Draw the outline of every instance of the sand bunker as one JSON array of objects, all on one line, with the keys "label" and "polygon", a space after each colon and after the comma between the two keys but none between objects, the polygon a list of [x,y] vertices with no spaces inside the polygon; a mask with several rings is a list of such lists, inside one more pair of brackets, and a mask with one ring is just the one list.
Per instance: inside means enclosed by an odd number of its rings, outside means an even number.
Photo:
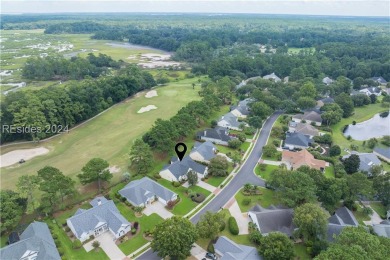
[{"label": "sand bunker", "polygon": [[158,96],[157,91],[156,90],[152,90],[148,92],[145,94],[146,99],[147,98],[151,98],[157,96]]},{"label": "sand bunker", "polygon": [[154,105],[149,105],[145,107],[143,107],[136,113],[142,113],[147,112],[154,109],[156,109],[158,108]]},{"label": "sand bunker", "polygon": [[27,161],[37,156],[43,155],[48,153],[50,151],[46,148],[42,147],[37,147],[39,148],[28,149],[24,149],[12,151],[0,156],[0,168],[9,166],[19,162],[22,159],[26,161]]}]

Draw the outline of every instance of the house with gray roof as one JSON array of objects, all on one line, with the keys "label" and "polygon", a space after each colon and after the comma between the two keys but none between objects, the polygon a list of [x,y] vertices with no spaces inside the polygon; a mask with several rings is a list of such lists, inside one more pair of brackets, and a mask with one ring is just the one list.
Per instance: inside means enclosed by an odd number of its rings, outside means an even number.
[{"label": "house with gray roof", "polygon": [[218,144],[228,146],[228,142],[234,137],[229,136],[229,133],[227,128],[223,127],[214,127],[216,128],[207,129],[197,132],[196,137],[197,140],[208,141],[213,142],[211,143]]},{"label": "house with gray roof", "polygon": [[381,94],[381,88],[377,87],[366,87],[368,88],[364,88],[360,90],[359,89],[359,93],[364,94],[368,96],[371,96],[373,94],[376,96],[380,96]]},{"label": "house with gray roof", "polygon": [[199,179],[204,178],[207,174],[208,167],[207,166],[202,164],[195,161],[189,156],[185,156],[181,161],[179,160],[171,160],[171,164],[166,165],[159,173],[161,177],[169,181],[183,181],[187,180],[187,176],[188,172],[193,171],[197,173]]},{"label": "house with gray roof", "polygon": [[390,238],[390,220],[385,220],[381,222],[379,223],[381,224],[374,224],[373,227],[374,232],[379,236],[386,237],[386,238]]},{"label": "house with gray roof", "polygon": [[249,217],[263,235],[267,235],[269,233],[278,231],[287,235],[291,237],[295,228],[293,224],[293,209],[282,207],[277,207],[272,205],[268,208],[264,208],[259,205],[257,205],[248,211],[248,215]]},{"label": "house with gray roof", "polygon": [[313,141],[310,137],[310,136],[302,134],[302,133],[295,132],[293,133],[288,133],[286,134],[286,138],[284,142],[284,147],[288,148],[289,150],[293,150],[297,148],[300,149],[305,149],[309,147]]},{"label": "house with gray roof", "polygon": [[211,159],[213,159],[217,154],[217,149],[212,142],[208,141],[202,143],[200,142],[195,142],[194,147],[190,153],[189,156],[195,161],[203,162],[205,163],[209,163]]},{"label": "house with gray roof", "polygon": [[375,165],[381,165],[381,161],[378,158],[374,153],[359,153],[355,151],[352,151],[351,154],[346,155],[342,157],[344,159],[343,160],[350,157],[353,153],[354,154],[358,155],[359,159],[360,159],[359,170],[360,171],[368,173],[368,175],[371,175],[371,168]]},{"label": "house with gray roof", "polygon": [[221,117],[218,121],[217,124],[218,126],[223,127],[234,130],[241,131],[243,130],[239,127],[243,122],[238,122],[238,117],[231,112],[229,112]]},{"label": "house with gray roof", "polygon": [[239,244],[238,244],[234,242],[228,238],[224,236],[220,236],[214,246],[215,252],[219,258],[217,259],[224,260],[259,260],[263,259],[259,254],[257,248]]},{"label": "house with gray roof", "polygon": [[379,157],[380,158],[388,162],[390,162],[390,147],[384,148],[375,147],[373,151],[373,153]]},{"label": "house with gray roof", "polygon": [[263,80],[264,79],[270,80],[276,82],[281,82],[281,80],[274,72],[268,75],[263,76]]},{"label": "house with gray roof", "polygon": [[127,184],[123,189],[119,190],[119,194],[127,199],[128,202],[135,206],[146,207],[154,201],[159,201],[166,205],[167,205],[169,201],[175,201],[177,198],[177,194],[166,188],[155,181],[147,177],[143,177],[142,179],[132,181]]},{"label": "house with gray roof", "polygon": [[124,235],[131,230],[131,223],[124,218],[121,214],[112,200],[108,200],[104,197],[97,197],[90,202],[92,208],[88,209],[78,209],[75,214],[71,217],[67,219],[67,224],[75,236],[77,238],[82,242],[90,238],[92,235],[96,237],[108,231],[114,235],[116,239]]},{"label": "house with gray roof", "polygon": [[382,85],[386,85],[387,83],[387,82],[384,78],[380,76],[381,77],[373,77],[370,79],[376,82],[377,82]]},{"label": "house with gray roof", "polygon": [[289,132],[292,133],[300,133],[309,137],[312,138],[319,135],[319,131],[316,128],[309,124],[305,123],[295,122],[291,121],[290,123],[289,121]]},{"label": "house with gray roof", "polygon": [[333,83],[335,81],[331,79],[332,78],[326,77],[322,79],[322,83],[327,84],[325,85],[329,85]]},{"label": "house with gray roof", "polygon": [[331,104],[335,102],[333,98],[329,97],[328,97],[321,99],[317,100],[317,103],[316,108],[319,109],[323,106],[327,104]]},{"label": "house with gray roof", "polygon": [[39,260],[60,260],[61,258],[51,234],[49,229],[46,223],[40,222],[33,222],[26,228],[20,236],[20,240],[14,243],[0,249],[0,259],[9,260],[30,260],[34,259]]},{"label": "house with gray roof", "polygon": [[232,106],[230,109],[231,113],[240,118],[246,118],[250,113],[250,109],[249,104],[254,100],[250,98],[247,98],[239,102],[237,106]]},{"label": "house with gray roof", "polygon": [[328,220],[327,236],[327,240],[331,242],[333,242],[335,237],[338,236],[345,227],[350,226],[356,227],[359,225],[358,222],[353,214],[347,207],[344,206],[336,210],[335,214],[331,216]]},{"label": "house with gray roof", "polygon": [[308,111],[305,111],[304,114],[297,114],[292,117],[293,121],[298,122],[305,121],[310,124],[313,123],[317,126],[321,126],[322,122],[322,118],[320,113],[316,110],[312,110]]}]

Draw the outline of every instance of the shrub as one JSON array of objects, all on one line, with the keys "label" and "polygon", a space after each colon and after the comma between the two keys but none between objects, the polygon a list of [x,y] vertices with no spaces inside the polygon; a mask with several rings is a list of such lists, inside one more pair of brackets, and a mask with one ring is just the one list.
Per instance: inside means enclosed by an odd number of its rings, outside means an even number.
[{"label": "shrub", "polygon": [[260,243],[262,236],[261,232],[257,230],[252,231],[249,235],[249,240],[255,244],[258,245],[260,245]]},{"label": "shrub", "polygon": [[273,140],[273,142],[272,142],[275,147],[279,147],[280,143],[278,140]]},{"label": "shrub", "polygon": [[139,225],[139,223],[137,221],[133,223],[133,228],[138,229]]},{"label": "shrub", "polygon": [[245,198],[242,203],[242,204],[247,206],[248,205],[250,204],[251,200],[250,198]]},{"label": "shrub", "polygon": [[157,172],[155,175],[154,173],[154,178],[157,179],[161,179],[161,177]]},{"label": "shrub", "polygon": [[380,113],[380,117],[384,118],[388,116],[389,114],[389,112],[387,111]]},{"label": "shrub", "polygon": [[228,146],[233,149],[237,149],[241,146],[242,142],[238,139],[232,139],[228,141]]},{"label": "shrub", "polygon": [[120,201],[121,200],[123,202],[125,202],[127,199],[125,197],[121,197]]},{"label": "shrub", "polygon": [[356,121],[354,121],[353,120],[352,125],[356,125]]},{"label": "shrub", "polygon": [[138,231],[134,228],[131,229],[131,234],[133,234],[133,235]]},{"label": "shrub", "polygon": [[259,167],[261,171],[265,171],[267,167],[267,165],[263,163],[259,164]]},{"label": "shrub", "polygon": [[351,140],[352,138],[349,134],[347,137],[347,140]]},{"label": "shrub", "polygon": [[173,200],[167,202],[166,208],[170,210],[173,209],[174,205],[175,205],[175,201],[171,201]]},{"label": "shrub", "polygon": [[181,185],[180,182],[174,181],[173,184],[174,187],[179,187]]},{"label": "shrub", "polygon": [[100,247],[100,242],[96,240],[92,243],[92,245],[96,250],[96,248]]},{"label": "shrub", "polygon": [[196,195],[191,197],[191,201],[192,200],[195,202],[200,203],[204,201],[205,199],[205,195],[204,195],[201,193],[196,193]]},{"label": "shrub", "polygon": [[132,206],[130,202],[126,200],[124,201],[125,205],[126,205],[130,207]]},{"label": "shrub", "polygon": [[220,232],[221,232],[225,230],[226,226],[226,225],[225,221],[222,221],[220,226],[220,230],[219,228]]},{"label": "shrub", "polygon": [[58,239],[58,235],[57,234],[53,234],[52,236],[54,240]]},{"label": "shrub", "polygon": [[229,217],[228,222],[228,224],[229,230],[232,235],[238,235],[239,231],[238,225],[236,219],[233,217]]},{"label": "shrub", "polygon": [[337,156],[341,154],[341,150],[340,146],[336,145],[335,145],[331,147],[329,151],[330,156]]},{"label": "shrub", "polygon": [[89,239],[92,240],[96,237],[94,235],[90,235]]},{"label": "shrub", "polygon": [[211,253],[215,253],[215,251],[214,246],[212,241],[210,241],[207,247],[207,251]]},{"label": "shrub", "polygon": [[70,229],[67,225],[65,228],[66,233],[67,232],[71,231],[70,230]]},{"label": "shrub", "polygon": [[72,242],[72,247],[73,249],[77,249],[81,248],[82,244],[80,240],[77,239]]}]

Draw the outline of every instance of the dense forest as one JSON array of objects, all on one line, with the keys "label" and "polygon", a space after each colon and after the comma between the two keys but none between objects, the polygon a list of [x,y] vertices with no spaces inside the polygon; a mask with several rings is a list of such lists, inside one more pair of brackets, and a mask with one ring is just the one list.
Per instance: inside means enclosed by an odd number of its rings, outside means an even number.
[{"label": "dense forest", "polygon": [[33,57],[28,59],[22,69],[23,77],[27,79],[43,80],[60,79],[66,80],[71,79],[77,80],[82,79],[88,76],[95,78],[107,72],[108,68],[119,68],[121,63],[113,60],[111,57],[101,53],[97,56],[89,52],[87,58],[73,57],[71,59],[67,59],[62,56],[51,56],[43,58],[39,57]]},{"label": "dense forest", "polygon": [[[56,134],[56,130],[65,130],[65,127],[69,129],[73,126],[94,116],[111,106],[142,90],[151,88],[156,84],[152,75],[134,66],[130,66],[118,71],[118,75],[114,77],[108,76],[103,76],[96,79],[87,79],[82,81],[69,84],[65,87],[60,87],[54,86],[34,91],[18,91],[10,93],[5,96],[1,104],[1,124],[2,130],[4,125],[12,125],[16,127],[33,127],[40,128],[42,131],[35,133],[12,133],[8,131],[2,131],[1,142],[7,142],[24,139],[31,140],[39,140],[50,136]],[[57,126],[55,129],[47,128],[48,125]]]}]

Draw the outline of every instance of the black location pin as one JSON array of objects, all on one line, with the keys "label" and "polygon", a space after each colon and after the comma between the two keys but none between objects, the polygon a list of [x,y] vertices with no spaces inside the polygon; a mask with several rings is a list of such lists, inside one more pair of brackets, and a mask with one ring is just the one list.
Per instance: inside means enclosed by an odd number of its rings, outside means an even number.
[{"label": "black location pin", "polygon": [[[187,150],[187,148],[185,144],[183,143],[177,143],[175,147],[175,151],[180,161],[182,160]],[[180,147],[183,147],[181,148],[180,149],[179,151],[179,146]]]}]

